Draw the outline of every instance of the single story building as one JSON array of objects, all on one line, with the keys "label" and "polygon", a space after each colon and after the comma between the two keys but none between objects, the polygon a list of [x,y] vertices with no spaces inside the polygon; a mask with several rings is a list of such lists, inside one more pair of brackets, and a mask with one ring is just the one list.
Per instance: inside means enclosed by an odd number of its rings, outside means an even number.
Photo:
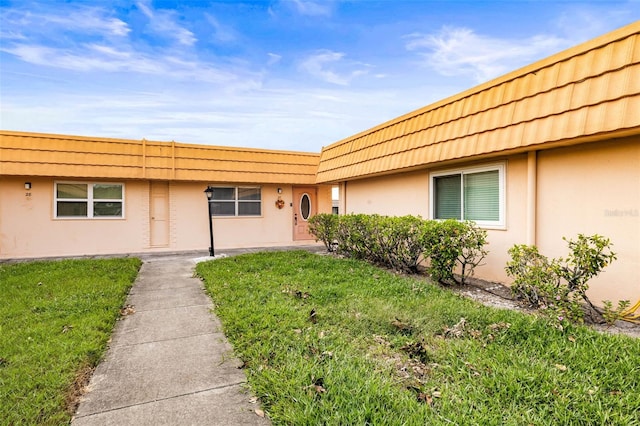
[{"label": "single story building", "polygon": [[204,190],[212,186],[211,212],[213,219],[214,245],[216,249],[268,246],[279,246],[315,243],[308,231],[307,218],[318,212],[330,213],[332,209],[331,185],[315,185],[319,154],[132,140],[97,138],[5,131],[0,131],[0,259],[132,253],[149,253],[200,250],[206,252],[209,246],[208,201]]},{"label": "single story building", "polygon": [[340,185],[340,213],[374,213],[386,215],[417,215],[432,219],[456,218],[473,220],[487,230],[490,253],[484,265],[477,269],[476,276],[488,280],[509,283],[504,268],[509,258],[506,251],[515,244],[537,245],[542,253],[550,257],[566,256],[568,247],[561,237],[575,238],[579,234],[599,234],[610,238],[618,259],[591,283],[590,296],[594,301],[628,299],[633,302],[640,297],[640,21],[478,86],[325,147],[322,151],[316,183]]},{"label": "single story building", "polygon": [[[566,244],[561,237],[573,238],[578,234],[601,234],[611,239],[618,257],[590,286],[593,301],[627,299],[635,301],[640,295],[640,21],[325,147],[320,154],[126,140],[0,131],[0,259],[58,256],[203,250],[209,246],[208,207],[212,211],[216,248],[279,246],[313,241],[305,220],[317,212],[331,213],[333,207],[342,213],[411,214],[433,219],[455,218],[473,220],[488,231],[490,255],[476,273],[479,278],[509,283],[503,268],[508,260],[507,250],[514,244],[534,244],[549,257],[566,256]],[[332,206],[331,186],[339,186],[339,206]],[[212,200],[208,205],[203,190],[212,186]]]}]

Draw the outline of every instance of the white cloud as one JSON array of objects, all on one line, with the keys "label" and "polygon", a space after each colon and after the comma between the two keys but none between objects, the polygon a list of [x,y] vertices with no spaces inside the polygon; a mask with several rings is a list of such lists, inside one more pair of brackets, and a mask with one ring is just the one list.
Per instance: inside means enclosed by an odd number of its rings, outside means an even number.
[{"label": "white cloud", "polygon": [[615,28],[628,24],[634,20],[633,16],[640,7],[640,2],[632,0],[624,4],[609,4],[608,2],[585,4],[579,3],[573,4],[569,3],[564,11],[555,19],[552,22],[556,27],[566,38],[571,39],[573,44],[581,43],[595,37],[603,34]]},{"label": "white cloud", "polygon": [[68,15],[50,15],[42,16],[42,22],[47,25],[56,25],[66,29],[80,32],[94,32],[106,34],[114,36],[126,36],[131,30],[128,24],[119,19],[103,16],[103,10],[96,8],[91,8],[82,10],[73,11]]},{"label": "white cloud", "polygon": [[323,50],[309,57],[301,63],[300,68],[306,71],[313,76],[330,83],[341,85],[348,85],[348,78],[341,76],[332,70],[327,68],[328,64],[339,62],[344,57],[344,53],[333,52],[327,50]]},{"label": "white cloud", "polygon": [[121,50],[114,47],[105,45],[97,44],[89,44],[85,46],[89,49],[93,50],[99,54],[103,54],[108,57],[126,58],[130,58],[132,56],[131,52]]},{"label": "white cloud", "polygon": [[333,1],[329,1],[325,0],[321,1],[301,0],[289,0],[286,2],[293,5],[298,13],[302,15],[313,16],[329,16],[332,14],[334,5],[333,6]]},{"label": "white cloud", "polygon": [[205,17],[209,24],[213,27],[214,31],[213,38],[220,42],[226,43],[235,41],[238,37],[237,33],[232,27],[225,25],[221,24],[216,17],[210,14],[205,13]]},{"label": "white cloud", "polygon": [[[68,84],[51,83],[35,97],[25,93],[11,98],[11,102],[2,105],[2,114],[11,124],[8,129],[82,135],[170,141],[236,146],[250,146],[275,149],[318,151],[322,147],[406,111],[417,102],[408,98],[416,93],[414,89],[407,93],[396,93],[386,90],[355,90],[347,88],[319,89],[286,81],[276,87],[264,88],[252,88],[243,93],[222,93],[215,87],[196,83],[176,85],[150,80],[153,85],[141,87],[137,81],[129,81],[130,91],[121,86],[114,90],[103,81],[88,87],[89,82]],[[32,120],[33,114],[38,114],[38,120]],[[422,97],[417,105],[427,101]]]},{"label": "white cloud", "polygon": [[462,75],[471,75],[478,82],[483,82],[537,59],[544,57],[570,45],[569,40],[549,35],[540,35],[520,40],[503,39],[475,34],[473,30],[465,28],[443,27],[441,31],[435,34],[411,34],[407,36],[406,48],[411,51],[417,51],[425,60],[425,64],[440,73],[447,76]]},{"label": "white cloud", "polygon": [[257,72],[251,71],[247,64],[228,61],[223,64],[215,63],[215,59],[199,60],[196,50],[189,47],[196,40],[192,33],[177,26],[173,21],[174,12],[153,10],[144,3],[139,3],[140,9],[150,20],[149,26],[163,34],[178,37],[179,45],[170,47],[159,45],[151,46],[134,39],[128,24],[109,15],[109,11],[98,8],[57,8],[49,10],[26,11],[21,9],[3,10],[0,15],[3,33],[15,34],[0,44],[0,51],[14,56],[22,62],[45,67],[83,72],[132,73],[170,79],[174,81],[193,81],[221,85],[226,90],[244,90],[248,87],[260,86],[262,76]]},{"label": "white cloud", "polygon": [[[304,71],[317,78],[326,82],[343,86],[347,86],[355,78],[367,74],[368,70],[361,64],[353,63],[344,63],[343,59],[346,54],[324,49],[318,51],[301,62],[299,68]],[[357,69],[350,70],[349,68],[353,68],[357,66]]]},{"label": "white cloud", "polygon": [[0,40],[5,40],[3,41],[12,40],[25,40],[28,38],[19,32],[13,31],[6,31],[0,30]]},{"label": "white cloud", "polygon": [[126,37],[131,31],[129,25],[122,20],[109,16],[108,12],[100,8],[79,6],[72,9],[58,9],[46,12],[34,11],[27,11],[20,9],[5,9],[0,16],[2,27],[9,30],[3,31],[3,39],[7,33],[12,39],[24,39],[27,31],[37,34],[50,34],[62,30],[66,32],[86,34],[97,34],[107,37]]},{"label": "white cloud", "polygon": [[220,84],[236,83],[233,87],[240,88],[255,87],[260,85],[260,75],[246,70],[233,68],[225,69],[209,64],[186,59],[168,54],[161,56],[153,56],[129,50],[117,49],[111,46],[92,44],[83,45],[80,49],[74,51],[37,45],[21,44],[16,44],[10,48],[0,47],[0,51],[12,54],[25,62],[33,64],[75,71],[130,72],[168,78],[178,80]]},{"label": "white cloud", "polygon": [[267,65],[271,66],[281,61],[282,57],[283,56],[273,53],[267,53],[269,59],[268,60]]},{"label": "white cloud", "polygon": [[143,2],[138,2],[137,5],[143,13],[150,20],[149,27],[158,35],[169,38],[174,38],[181,44],[187,46],[191,46],[195,44],[197,40],[194,33],[176,23],[175,20],[176,13],[174,11],[166,10],[160,10],[152,9],[150,5],[148,5]]}]

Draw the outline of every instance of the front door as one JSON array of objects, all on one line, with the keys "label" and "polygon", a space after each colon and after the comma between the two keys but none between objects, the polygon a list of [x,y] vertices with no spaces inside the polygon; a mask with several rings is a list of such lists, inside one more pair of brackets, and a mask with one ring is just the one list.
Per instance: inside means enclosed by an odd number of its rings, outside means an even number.
[{"label": "front door", "polygon": [[316,196],[316,188],[312,187],[293,187],[293,240],[312,240],[316,238],[313,235],[309,233],[309,226],[308,221],[311,216],[315,215],[317,211]]},{"label": "front door", "polygon": [[150,184],[150,247],[165,247],[169,245],[169,186],[168,182],[158,181],[152,181]]}]

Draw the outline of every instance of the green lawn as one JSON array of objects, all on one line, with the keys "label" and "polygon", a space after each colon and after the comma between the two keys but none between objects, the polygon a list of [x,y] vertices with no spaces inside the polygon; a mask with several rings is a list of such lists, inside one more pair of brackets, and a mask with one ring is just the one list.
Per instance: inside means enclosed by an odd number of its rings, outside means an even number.
[{"label": "green lawn", "polygon": [[69,260],[54,262],[35,262],[0,265],[0,425],[66,424],[70,421],[69,404],[73,397],[73,385],[77,377],[87,374],[100,360],[127,293],[135,278],[141,262],[137,259],[110,259],[106,260]]},{"label": "green lawn", "polygon": [[429,283],[426,279],[399,276],[358,261],[315,255],[304,252],[275,252],[244,255],[199,264],[196,271],[204,279],[226,333],[244,363],[250,385],[274,424],[303,425],[333,424],[338,425],[640,425],[640,340],[622,336],[603,335],[584,327],[570,327],[563,332],[551,327],[542,319],[512,311],[487,308]]}]

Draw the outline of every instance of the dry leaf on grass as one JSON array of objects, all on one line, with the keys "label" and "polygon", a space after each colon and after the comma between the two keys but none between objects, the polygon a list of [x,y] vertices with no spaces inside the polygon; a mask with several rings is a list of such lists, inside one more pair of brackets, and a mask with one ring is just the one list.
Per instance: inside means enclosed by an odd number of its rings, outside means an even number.
[{"label": "dry leaf on grass", "polygon": [[413,330],[413,326],[407,322],[400,319],[396,317],[392,322],[391,320],[391,325],[397,329],[400,333],[405,334],[410,334]]},{"label": "dry leaf on grass", "polygon": [[430,406],[433,404],[433,399],[430,394],[424,393],[419,393],[418,396],[418,401],[424,402]]}]

